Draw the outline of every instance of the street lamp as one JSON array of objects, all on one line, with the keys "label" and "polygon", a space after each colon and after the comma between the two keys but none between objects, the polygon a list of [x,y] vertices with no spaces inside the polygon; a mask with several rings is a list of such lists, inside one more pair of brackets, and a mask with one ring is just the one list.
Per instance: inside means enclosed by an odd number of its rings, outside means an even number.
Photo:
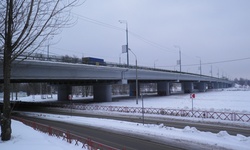
[{"label": "street lamp", "polygon": [[138,70],[137,61],[137,57],[131,49],[127,49],[130,50],[135,57],[136,69],[136,104],[138,104]]},{"label": "street lamp", "polygon": [[176,45],[174,47],[179,49],[179,59],[180,71],[181,73],[181,50],[180,46]]},{"label": "street lamp", "polygon": [[216,75],[214,76],[218,75],[217,76],[219,79],[220,71],[220,70],[218,66],[214,66],[218,69]]},{"label": "street lamp", "polygon": [[127,65],[129,68],[129,53],[128,40],[128,24],[126,20],[119,20],[120,23],[125,23],[126,25],[126,45],[127,59]]},{"label": "street lamp", "polygon": [[218,78],[220,78],[220,72],[218,67],[218,74],[217,72]]},{"label": "street lamp", "polygon": [[49,55],[50,51],[49,53],[50,48],[49,50],[50,42],[50,40],[54,40],[53,39],[54,36],[53,36],[48,39],[47,52],[47,60],[49,60]]},{"label": "street lamp", "polygon": [[201,61],[201,57],[195,56],[200,59],[200,65],[199,69],[200,71],[200,75],[202,75],[202,74]]},{"label": "street lamp", "polygon": [[211,77],[213,76],[213,69],[211,64],[211,71],[210,69]]},{"label": "street lamp", "polygon": [[154,70],[156,67],[156,63],[158,60],[158,59],[154,61]]}]

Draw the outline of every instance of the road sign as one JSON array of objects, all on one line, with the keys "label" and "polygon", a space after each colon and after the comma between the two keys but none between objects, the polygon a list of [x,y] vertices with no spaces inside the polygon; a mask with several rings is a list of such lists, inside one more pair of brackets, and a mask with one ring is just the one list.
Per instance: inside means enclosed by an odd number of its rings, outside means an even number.
[{"label": "road sign", "polygon": [[127,45],[122,45],[122,53],[127,53]]},{"label": "road sign", "polygon": [[191,92],[190,97],[192,100],[192,118],[194,114],[193,111],[193,99],[195,98],[195,94],[193,92],[192,94]]},{"label": "road sign", "polygon": [[193,93],[191,93],[190,96],[190,98],[194,99],[195,98],[195,94]]}]

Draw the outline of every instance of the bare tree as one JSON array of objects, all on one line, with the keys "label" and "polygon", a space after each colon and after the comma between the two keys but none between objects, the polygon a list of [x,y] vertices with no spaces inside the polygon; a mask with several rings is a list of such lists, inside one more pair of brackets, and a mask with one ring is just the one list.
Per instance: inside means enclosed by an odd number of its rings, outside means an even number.
[{"label": "bare tree", "polygon": [[10,87],[11,67],[16,58],[25,52],[25,54],[30,55],[36,50],[40,47],[44,45],[44,42],[48,40],[52,36],[60,33],[61,29],[71,24],[72,20],[70,13],[71,8],[77,5],[79,1],[77,0],[8,0],[0,2],[0,51],[3,52],[3,58],[4,98],[3,115],[1,118],[1,137],[3,141],[8,141],[11,137],[11,119],[10,96]]}]

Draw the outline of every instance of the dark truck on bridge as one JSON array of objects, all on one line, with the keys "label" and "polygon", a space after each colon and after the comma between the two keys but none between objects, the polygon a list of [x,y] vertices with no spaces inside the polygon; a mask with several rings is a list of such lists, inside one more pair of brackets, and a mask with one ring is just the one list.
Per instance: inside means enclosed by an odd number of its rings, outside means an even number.
[{"label": "dark truck on bridge", "polygon": [[82,59],[82,63],[85,64],[100,65],[106,65],[105,61],[104,60],[104,59],[97,58],[91,57],[83,57]]}]

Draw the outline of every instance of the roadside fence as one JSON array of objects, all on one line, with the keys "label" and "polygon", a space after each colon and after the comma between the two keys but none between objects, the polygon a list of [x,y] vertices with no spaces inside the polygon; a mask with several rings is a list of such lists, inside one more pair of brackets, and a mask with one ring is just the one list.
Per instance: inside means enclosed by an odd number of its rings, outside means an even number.
[{"label": "roadside fence", "polygon": [[91,110],[108,111],[113,112],[132,113],[141,113],[150,114],[165,115],[176,116],[187,117],[204,118],[215,119],[233,121],[250,122],[250,114],[233,112],[222,112],[208,111],[194,110],[176,109],[156,108],[152,108],[132,107],[128,107],[114,106],[110,106],[90,105],[77,105],[73,104],[75,105],[63,105],[62,107],[71,109],[86,110]]},{"label": "roadside fence", "polygon": [[118,150],[118,149],[92,140],[88,138],[84,138],[71,133],[67,131],[65,131],[51,127],[47,125],[45,125],[31,121],[23,119],[18,117],[12,116],[12,119],[20,121],[26,125],[30,126],[35,130],[37,130],[47,134],[50,136],[53,136],[63,140],[69,143],[72,143],[76,145],[77,146],[82,146],[82,148],[84,148],[88,150]]}]

